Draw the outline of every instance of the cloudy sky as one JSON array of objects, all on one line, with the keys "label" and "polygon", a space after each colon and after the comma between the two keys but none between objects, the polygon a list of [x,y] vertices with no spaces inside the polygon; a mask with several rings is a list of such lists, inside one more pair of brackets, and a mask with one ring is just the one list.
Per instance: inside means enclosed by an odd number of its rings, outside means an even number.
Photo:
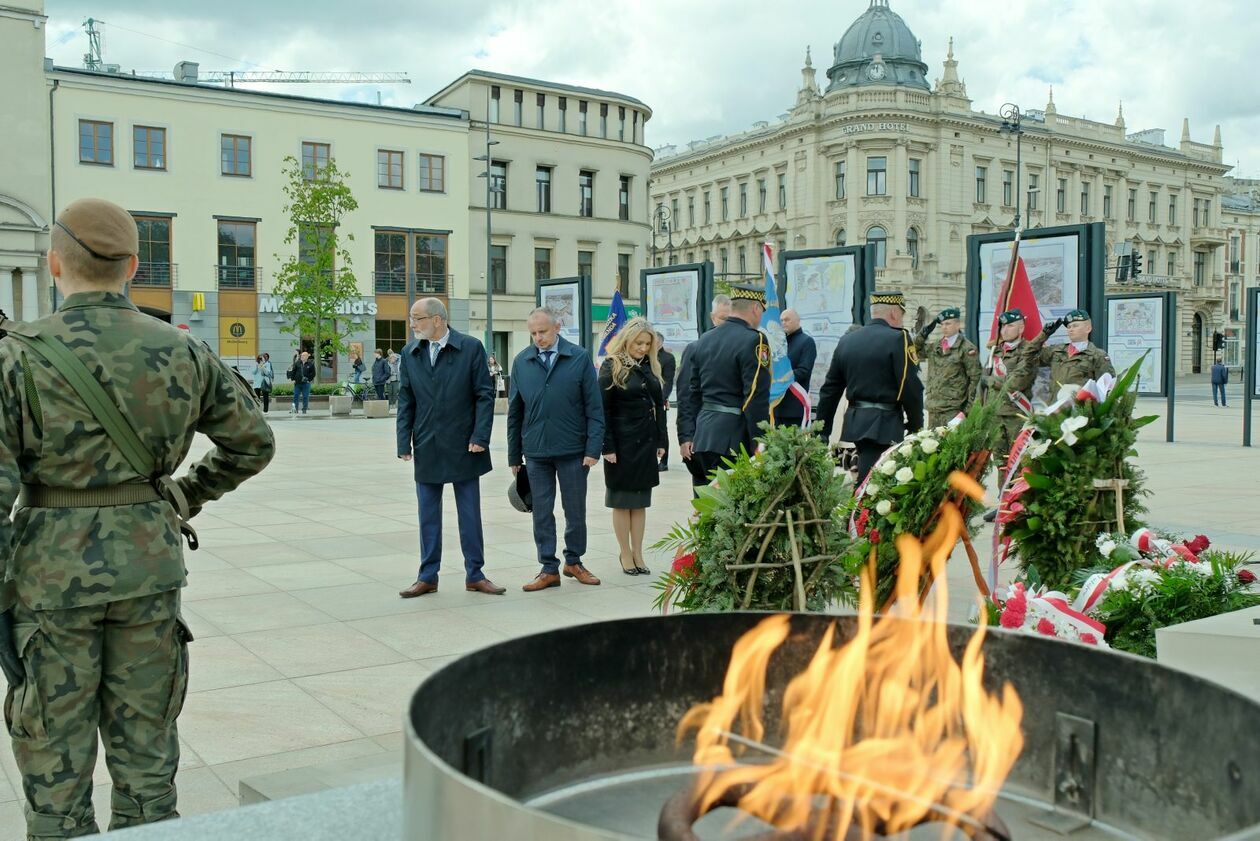
[{"label": "cloudy sky", "polygon": [[[870,0],[800,0],[778,4],[755,0],[451,0],[356,0],[352,4],[325,0],[94,0],[46,0],[48,54],[60,65],[79,66],[88,44],[81,24],[88,15],[104,21],[104,60],[128,70],[168,70],[181,58],[199,61],[203,69],[364,70],[407,72],[413,84],[376,86],[267,86],[268,90],[364,100],[411,106],[472,67],[617,91],[638,97],[654,109],[647,142],[659,146],[743,130],[759,119],[773,119],[793,104],[806,46],[811,46],[823,85],[833,46]],[[1226,161],[1242,176],[1260,177],[1260,88],[1253,80],[1253,0],[1059,0],[1053,3],[1028,0],[892,0],[891,4],[921,41],[931,77],[939,75],[950,35],[975,109],[994,112],[1007,100],[1028,108],[1043,108],[1052,84],[1059,113],[1112,122],[1122,99],[1129,131],[1162,126],[1175,146],[1183,117],[1189,117],[1193,140],[1210,143],[1215,124],[1222,125]]]}]

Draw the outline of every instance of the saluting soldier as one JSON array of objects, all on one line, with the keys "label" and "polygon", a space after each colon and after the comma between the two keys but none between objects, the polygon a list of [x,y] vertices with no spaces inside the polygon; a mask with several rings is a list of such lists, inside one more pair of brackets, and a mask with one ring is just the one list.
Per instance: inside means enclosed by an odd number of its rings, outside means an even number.
[{"label": "saluting soldier", "polygon": [[[1023,341],[1025,319],[1021,310],[1017,308],[1003,312],[999,317],[999,341],[993,349],[993,362],[990,371],[984,375],[984,381],[989,391],[1001,394],[997,411],[1001,428],[997,453],[998,465],[1004,476],[1011,446],[1025,423],[1025,413],[1018,403],[1027,401],[1037,373],[1037,367],[1032,362],[1028,348],[1029,344]],[[1012,399],[1012,395],[1020,400]]]},{"label": "saluting soldier", "polygon": [[[943,309],[936,318],[925,325],[916,338],[915,347],[919,360],[927,362],[926,403],[929,426],[945,425],[960,412],[967,412],[977,395],[982,373],[977,347],[961,334],[961,314],[959,308]],[[939,323],[943,335],[939,342],[929,343],[930,334]]]},{"label": "saluting soldier", "polygon": [[[91,796],[99,732],[113,784],[110,830],[177,817],[175,779],[180,751],[175,722],[187,693],[189,631],[180,616],[180,590],[186,582],[181,543],[182,521],[266,467],[274,452],[273,434],[247,389],[203,342],[137,310],[122,290],[138,268],[138,228],[125,209],[100,199],[82,199],[64,209],[52,230],[47,266],[65,300],[56,313],[29,324],[12,324],[0,347],[0,560],[6,569],[0,618],[0,661],[10,685],[5,711],[25,801],[28,838],[75,837],[98,832]],[[215,445],[178,480],[169,476],[187,455],[196,432],[204,433]],[[115,412],[87,403],[89,393],[115,404]],[[155,469],[147,476],[132,466],[147,459]]]},{"label": "saluting soldier", "polygon": [[[1050,367],[1051,384],[1054,389],[1066,384],[1082,385],[1105,374],[1114,374],[1114,369],[1108,355],[1089,340],[1092,329],[1092,321],[1088,312],[1082,309],[1074,309],[1063,318],[1046,325],[1041,334],[1029,342],[1028,353],[1035,355],[1035,367]],[[1069,341],[1064,345],[1045,346],[1046,340],[1065,324]]]},{"label": "saluting soldier", "polygon": [[752,453],[761,423],[769,419],[770,356],[768,341],[758,328],[765,309],[765,290],[754,286],[733,286],[731,290],[731,311],[726,320],[689,346],[686,365],[689,383],[680,410],[678,429],[682,457],[695,461],[705,478],[722,465],[722,460],[743,447]]},{"label": "saluting soldier", "polygon": [[917,358],[909,333],[902,328],[905,311],[905,298],[899,291],[873,293],[870,298],[871,323],[842,337],[834,350],[829,370],[820,392],[819,417],[824,423],[823,436],[830,440],[835,414],[842,396],[847,393],[848,401],[841,438],[856,445],[858,457],[858,483],[862,482],[883,451],[891,444],[901,441],[907,431],[913,432],[923,428],[923,387],[918,375]]}]

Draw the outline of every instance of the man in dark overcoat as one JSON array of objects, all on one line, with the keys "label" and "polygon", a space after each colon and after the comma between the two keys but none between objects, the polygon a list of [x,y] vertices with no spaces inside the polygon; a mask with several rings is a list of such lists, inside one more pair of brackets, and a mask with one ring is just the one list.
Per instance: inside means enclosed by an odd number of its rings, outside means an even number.
[{"label": "man in dark overcoat", "polygon": [[436,298],[417,299],[410,312],[410,326],[416,339],[403,347],[396,425],[398,458],[413,462],[419,511],[421,562],[416,582],[399,593],[405,599],[437,592],[442,549],[442,500],[444,484],[453,485],[467,590],[500,596],[506,591],[483,576],[484,542],[480,508],[479,477],[492,470],[489,450],[494,408],[494,385],[490,376],[486,351],[479,340],[449,328],[446,306]]}]

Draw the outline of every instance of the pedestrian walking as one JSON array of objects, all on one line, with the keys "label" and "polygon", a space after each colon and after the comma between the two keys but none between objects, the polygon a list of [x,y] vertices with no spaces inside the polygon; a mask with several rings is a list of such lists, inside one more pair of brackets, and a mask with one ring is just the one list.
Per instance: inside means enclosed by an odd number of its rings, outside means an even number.
[{"label": "pedestrian walking", "polygon": [[356,384],[361,383],[366,367],[361,357],[355,353],[351,353],[349,357],[350,359],[352,372],[351,383]]},{"label": "pedestrian walking", "polygon": [[[941,311],[936,318],[924,325],[915,340],[915,347],[918,358],[928,364],[925,399],[929,426],[943,426],[959,414],[967,411],[977,397],[982,373],[978,348],[961,334],[961,310],[952,306]],[[938,324],[943,335],[939,342],[929,343],[929,337]]]},{"label": "pedestrian walking", "polygon": [[765,310],[765,288],[750,285],[731,287],[731,312],[722,324],[707,332],[693,344],[687,366],[689,383],[685,402],[680,404],[679,435],[681,456],[695,460],[705,482],[722,461],[742,448],[750,453],[755,450],[755,439],[762,433],[758,424],[769,419],[770,354],[767,340],[757,327]]},{"label": "pedestrian walking", "polygon": [[[687,454],[691,450],[683,446],[683,432],[684,428],[682,407],[687,403],[690,390],[690,354],[696,343],[691,341],[684,349],[681,355],[676,382],[675,404],[677,408],[676,431],[679,442],[680,455],[692,478],[693,486],[702,486],[708,483],[708,478],[699,462]],[[724,294],[718,294],[713,299],[710,309],[710,322],[713,327],[717,327],[725,322],[731,311],[731,298]],[[694,434],[694,427],[690,428],[689,436]]]},{"label": "pedestrian walking", "polygon": [[[815,339],[803,331],[798,312],[790,308],[782,311],[780,318],[780,323],[786,335],[788,356],[793,369],[795,380],[808,395],[817,356],[817,348]],[[803,423],[805,406],[789,394],[774,409],[776,425],[792,425],[799,426]]]},{"label": "pedestrian walking", "polygon": [[379,347],[374,353],[374,359],[371,376],[377,399],[386,400],[386,387],[392,375],[392,371],[389,362],[385,360],[383,352]]},{"label": "pedestrian walking", "polygon": [[660,484],[659,465],[668,445],[661,367],[654,350],[657,335],[645,318],[630,319],[611,341],[599,374],[605,424],[603,447],[606,507],[612,509],[613,528],[619,545],[619,559],[623,572],[630,575],[651,573],[643,558],[643,541],[647,508],[651,506],[652,488]]},{"label": "pedestrian walking", "polygon": [[1227,406],[1225,390],[1225,385],[1228,384],[1229,376],[1228,368],[1224,365],[1221,356],[1217,356],[1211,370],[1211,380],[1213,401],[1214,405]]},{"label": "pedestrian walking", "polygon": [[[4,710],[25,803],[27,838],[73,838],[99,832],[91,798],[99,740],[112,781],[110,831],[178,817],[175,778],[180,756],[177,722],[188,687],[190,631],[181,617],[180,590],[187,583],[180,531],[196,541],[187,519],[264,468],[275,453],[272,433],[247,386],[199,339],[138,311],[123,290],[138,268],[139,241],[136,224],[124,208],[101,199],[81,199],[66,206],[51,228],[47,265],[62,299],[56,313],[28,324],[7,324],[0,345],[0,480],[0,558],[8,584],[0,621],[0,662],[10,686]],[[187,457],[196,432],[210,440],[210,451],[177,480],[169,474]]]},{"label": "pedestrian walking", "polygon": [[269,410],[270,397],[273,386],[274,371],[262,355],[256,355],[256,366],[253,373],[252,384],[255,394],[262,404],[264,414]]},{"label": "pedestrian walking", "polygon": [[505,395],[503,372],[503,368],[497,360],[495,355],[491,354],[488,359],[488,368],[495,385],[495,394],[496,398]]},{"label": "pedestrian walking", "polygon": [[[667,421],[668,413],[671,408],[670,398],[674,388],[677,371],[677,360],[673,353],[665,346],[665,338],[662,333],[656,332],[655,337],[654,349],[660,369],[660,375],[663,399],[663,419]],[[668,470],[668,443],[666,443],[666,452],[661,455],[658,467],[659,471],[663,472]]]},{"label": "pedestrian walking", "polygon": [[597,585],[601,582],[581,562],[587,548],[586,501],[588,470],[598,462],[603,448],[605,423],[602,399],[593,362],[587,351],[559,336],[560,320],[552,309],[541,307],[530,312],[527,322],[532,344],[518,354],[512,363],[508,403],[508,459],[514,474],[525,468],[532,493],[533,531],[542,571],[522,588],[528,593],[561,585],[554,509],[558,483],[565,519],[564,548],[564,575],[586,585]]},{"label": "pedestrian walking", "polygon": [[300,351],[286,375],[294,383],[291,415],[299,412],[304,415],[308,412],[312,384],[316,375],[315,364],[310,355],[307,351]]},{"label": "pedestrian walking", "polygon": [[862,482],[883,451],[891,444],[901,441],[906,433],[921,429],[923,422],[923,388],[918,376],[917,361],[909,334],[902,327],[905,311],[905,298],[899,291],[874,292],[870,297],[870,323],[840,338],[834,351],[825,381],[820,391],[819,418],[824,423],[823,436],[830,440],[835,414],[842,396],[848,396],[848,407],[844,417],[841,439],[853,443],[857,451],[857,482]]},{"label": "pedestrian walking", "polygon": [[388,383],[388,394],[391,404],[396,403],[400,377],[400,367],[401,359],[399,355],[391,349],[388,355],[388,362],[390,366],[390,377]]},{"label": "pedestrian walking", "polygon": [[398,458],[413,463],[420,527],[421,562],[415,583],[400,592],[401,598],[412,598],[437,592],[442,552],[442,505],[444,484],[453,486],[461,547],[464,556],[465,590],[493,595],[505,594],[505,588],[494,585],[484,574],[484,540],[481,516],[479,477],[491,471],[491,458],[488,450],[493,422],[494,400],[482,343],[449,327],[446,306],[435,297],[417,300],[410,310],[410,323],[415,339],[404,347],[396,425]]}]

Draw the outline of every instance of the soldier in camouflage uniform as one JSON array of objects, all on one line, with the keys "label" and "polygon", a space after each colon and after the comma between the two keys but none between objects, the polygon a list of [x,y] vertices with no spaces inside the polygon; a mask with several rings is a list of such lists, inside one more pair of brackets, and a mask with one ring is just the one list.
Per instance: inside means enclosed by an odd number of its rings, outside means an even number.
[{"label": "soldier in camouflage uniform", "polygon": [[[1114,369],[1108,355],[1088,340],[1092,329],[1092,321],[1087,311],[1075,308],[1062,319],[1052,322],[1045,327],[1040,335],[1029,342],[1026,350],[1033,358],[1032,367],[1049,367],[1052,389],[1056,389],[1065,384],[1082,385],[1105,374],[1114,374]],[[1069,343],[1045,347],[1046,341],[1059,327],[1066,325]]]},{"label": "soldier in camouflage uniform", "polygon": [[[976,346],[961,335],[961,314],[959,308],[946,308],[935,319],[924,326],[916,338],[915,347],[920,361],[927,361],[926,406],[928,413],[928,424],[933,427],[945,425],[961,412],[966,412],[977,396],[982,371]],[[943,337],[939,342],[929,345],[928,340],[937,323],[941,326]]]},{"label": "soldier in camouflage uniform", "polygon": [[134,470],[76,390],[21,332],[58,337],[86,367],[130,421],[143,444],[168,475],[185,459],[196,431],[204,433],[217,445],[175,482],[193,514],[264,468],[274,453],[274,438],[255,403],[226,367],[201,341],[140,312],[121,292],[137,269],[138,235],[129,213],[109,202],[87,198],[67,206],[54,226],[47,263],[65,299],[57,313],[28,325],[13,325],[11,334],[0,341],[0,561],[5,565],[3,595],[4,645],[0,658],[11,681],[4,711],[25,796],[28,839],[77,837],[98,832],[91,797],[99,731],[113,784],[111,829],[177,817],[174,779],[180,753],[175,724],[187,689],[189,632],[180,617],[180,589],[186,582],[179,523],[171,497]]},{"label": "soldier in camouflage uniform", "polygon": [[1025,321],[1021,310],[1013,309],[1002,313],[998,318],[1000,332],[998,344],[993,348],[994,360],[990,369],[984,375],[984,383],[991,394],[995,392],[1001,395],[998,410],[998,417],[1001,427],[998,450],[994,455],[1005,479],[1006,464],[1012,444],[1024,425],[1025,417],[1020,407],[1009,396],[1013,394],[1022,394],[1026,399],[1035,381],[1037,368],[1031,363],[1031,356],[1023,339]]}]

